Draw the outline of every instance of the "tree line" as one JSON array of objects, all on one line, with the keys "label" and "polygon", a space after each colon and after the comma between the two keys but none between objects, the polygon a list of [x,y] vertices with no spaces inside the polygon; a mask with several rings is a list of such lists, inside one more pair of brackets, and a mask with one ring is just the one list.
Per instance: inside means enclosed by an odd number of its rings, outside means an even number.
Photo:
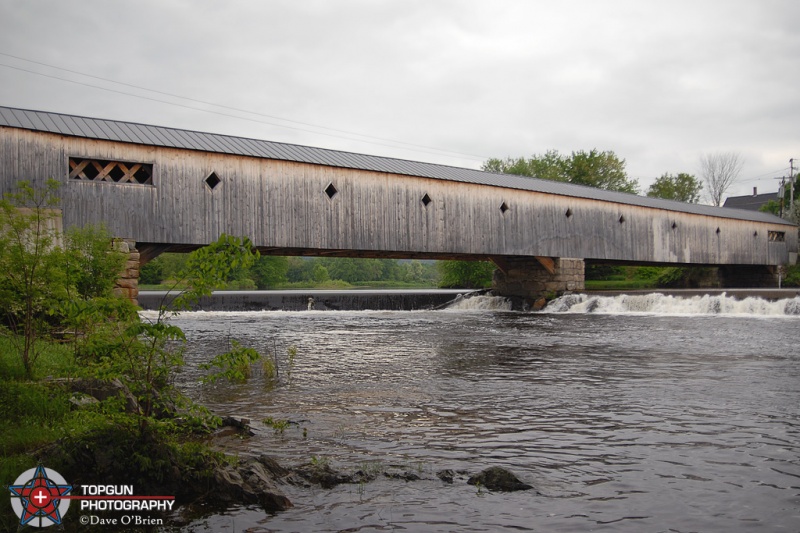
[{"label": "tree line", "polygon": [[[359,258],[260,256],[251,267],[234,269],[225,281],[227,289],[248,290],[281,289],[317,287],[342,288],[353,286],[436,287],[441,279],[435,261]],[[156,285],[176,279],[176,274],[183,269],[186,259],[185,254],[165,253],[146,264],[141,270],[140,285]]]}]

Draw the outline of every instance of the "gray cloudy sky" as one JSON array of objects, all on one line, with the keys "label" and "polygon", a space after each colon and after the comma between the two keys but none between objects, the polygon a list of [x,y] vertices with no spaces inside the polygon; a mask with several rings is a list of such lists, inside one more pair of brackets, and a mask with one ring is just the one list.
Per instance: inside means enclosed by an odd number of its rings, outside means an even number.
[{"label": "gray cloudy sky", "polygon": [[546,1],[500,0],[356,0],[276,1],[146,0],[128,1],[0,0],[0,105],[139,122],[476,168],[487,158],[537,154],[553,148],[567,154],[580,149],[612,150],[627,161],[628,175],[639,180],[642,191],[662,173],[698,172],[700,154],[721,151],[739,151],[746,162],[738,183],[729,191],[731,195],[778,190],[776,176],[787,175],[790,157],[800,158],[800,3],[795,0]]}]

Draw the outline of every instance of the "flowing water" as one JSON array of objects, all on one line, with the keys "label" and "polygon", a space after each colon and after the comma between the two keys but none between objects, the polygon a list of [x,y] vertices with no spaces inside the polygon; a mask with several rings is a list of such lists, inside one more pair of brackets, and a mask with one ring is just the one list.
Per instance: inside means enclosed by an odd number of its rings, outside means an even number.
[{"label": "flowing water", "polygon": [[[296,507],[272,516],[255,507],[241,506],[190,524],[185,531],[703,531],[800,531],[800,298],[773,303],[761,301],[737,302],[723,296],[685,300],[653,295],[610,298],[575,296],[559,299],[541,313],[509,312],[502,300],[480,297],[443,311],[229,312],[186,313],[173,320],[189,337],[188,365],[181,376],[181,388],[219,414],[251,418],[257,436],[231,444],[240,454],[271,454],[288,466],[317,460],[349,473],[361,469],[407,471],[422,478],[414,482],[382,476],[370,483],[341,485],[333,489],[283,487]],[[247,384],[200,385],[197,363],[225,349],[232,338],[265,352],[297,346],[297,355],[290,381],[283,361],[284,385],[271,389],[257,372]],[[466,484],[466,472],[449,485],[435,475],[443,469],[475,473],[490,466],[503,466],[537,490],[500,494]],[[293,421],[282,434],[261,422],[268,417]]]}]

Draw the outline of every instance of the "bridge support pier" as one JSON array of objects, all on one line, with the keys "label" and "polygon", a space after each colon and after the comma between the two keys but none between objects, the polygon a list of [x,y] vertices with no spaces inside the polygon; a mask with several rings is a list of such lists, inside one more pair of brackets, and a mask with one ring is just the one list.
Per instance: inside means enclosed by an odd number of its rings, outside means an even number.
[{"label": "bridge support pier", "polygon": [[537,302],[549,297],[558,296],[568,291],[579,291],[584,289],[585,267],[583,259],[538,257],[507,257],[499,258],[493,257],[492,260],[498,267],[493,276],[493,291],[496,295],[523,299],[528,305],[536,306]]},{"label": "bridge support pier", "polygon": [[735,265],[731,266],[723,265],[718,268],[718,276],[720,287],[725,288],[745,288],[774,287],[778,287],[778,267],[771,266],[751,265]]},{"label": "bridge support pier", "polygon": [[139,252],[136,248],[136,242],[128,239],[116,239],[113,245],[115,250],[128,255],[125,265],[117,281],[113,290],[114,294],[131,300],[136,305],[138,305],[138,292],[140,265],[140,256]]}]

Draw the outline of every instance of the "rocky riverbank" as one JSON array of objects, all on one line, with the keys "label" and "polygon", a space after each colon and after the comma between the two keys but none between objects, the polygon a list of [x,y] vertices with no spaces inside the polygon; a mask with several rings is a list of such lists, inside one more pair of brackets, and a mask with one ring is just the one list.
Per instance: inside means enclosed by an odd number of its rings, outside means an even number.
[{"label": "rocky riverbank", "polygon": [[[258,456],[242,458],[231,464],[218,464],[214,471],[213,503],[201,498],[180,510],[175,519],[179,522],[196,518],[199,513],[208,512],[208,505],[259,504],[266,513],[275,513],[294,506],[281,488],[289,485],[307,488],[331,489],[342,484],[363,485],[382,478],[404,482],[426,481],[437,480],[448,485],[463,483],[475,486],[479,490],[506,492],[533,490],[538,494],[532,485],[525,483],[510,471],[500,467],[491,467],[476,473],[463,470],[456,471],[445,469],[430,474],[404,464],[367,465],[350,472],[336,469],[326,461],[314,458],[309,462],[296,465],[281,465],[274,458],[263,454]],[[216,449],[225,450],[225,439],[245,439],[253,435],[246,421],[226,417],[222,428],[218,429],[213,438]]]}]

